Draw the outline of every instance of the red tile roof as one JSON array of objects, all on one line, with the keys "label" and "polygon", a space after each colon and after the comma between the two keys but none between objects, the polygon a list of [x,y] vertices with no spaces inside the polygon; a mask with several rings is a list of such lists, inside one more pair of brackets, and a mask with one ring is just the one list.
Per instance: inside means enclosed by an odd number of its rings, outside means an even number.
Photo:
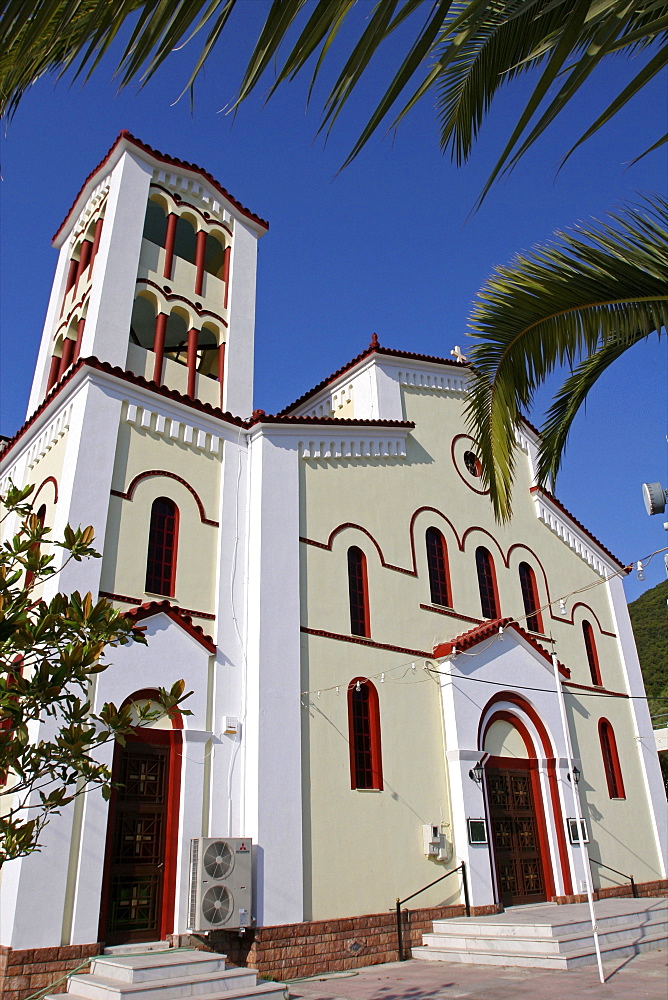
[{"label": "red tile roof", "polygon": [[132,619],[137,622],[154,616],[158,614],[165,614],[178,624],[195,639],[202,644],[209,653],[216,653],[216,647],[211,636],[205,634],[201,626],[194,625],[191,617],[176,606],[171,604],[168,600],[145,602],[139,607],[124,612],[124,616]]},{"label": "red tile roof", "polygon": [[[507,617],[500,619],[487,621],[445,643],[440,644],[434,648],[433,657],[438,658],[465,651],[485,640],[498,635],[500,629],[504,630],[513,629],[542,656],[551,663],[553,655],[547,650],[530,634],[511,618]],[[570,677],[571,671],[558,661],[559,671],[566,677]]]},{"label": "red tile roof", "polygon": [[109,160],[120,143],[125,142],[138,148],[161,162],[178,168],[195,172],[204,178],[229,202],[242,214],[267,230],[270,224],[261,218],[237,200],[209,173],[204,169],[195,164],[172,157],[157,151],[134,136],[127,130],[122,130],[105,156],[91,172],[83,183],[66,216],[53,238],[54,243],[66,224],[80,196],[88,184],[95,175]]},{"label": "red tile roof", "polygon": [[470,369],[470,365],[445,358],[402,351],[396,349],[384,348],[380,346],[375,334],[369,346],[350,361],[309,390],[289,405],[280,410],[278,416],[285,415],[327,386],[332,383],[343,374],[353,368],[361,361],[373,354],[381,356],[394,357],[456,367],[462,369]]}]

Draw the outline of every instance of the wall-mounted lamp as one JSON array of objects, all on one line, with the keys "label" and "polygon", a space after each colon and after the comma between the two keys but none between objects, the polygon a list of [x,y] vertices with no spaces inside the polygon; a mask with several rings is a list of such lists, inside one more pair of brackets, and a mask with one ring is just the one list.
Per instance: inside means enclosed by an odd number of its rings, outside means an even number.
[{"label": "wall-mounted lamp", "polygon": [[478,784],[482,784],[483,774],[483,767],[482,762],[478,762],[474,767],[469,770],[469,777]]},{"label": "wall-mounted lamp", "polygon": [[573,781],[577,786],[579,782],[581,771],[574,765],[572,772],[567,775],[569,781]]}]

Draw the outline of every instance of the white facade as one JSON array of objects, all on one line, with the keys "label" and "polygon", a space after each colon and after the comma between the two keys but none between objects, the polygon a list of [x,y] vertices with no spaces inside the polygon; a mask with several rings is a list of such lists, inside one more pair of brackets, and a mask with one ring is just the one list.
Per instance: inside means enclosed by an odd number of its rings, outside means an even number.
[{"label": "white facade", "polygon": [[[536,437],[527,425],[520,436],[515,518],[499,528],[480,484],[462,410],[469,376],[467,365],[372,346],[346,367],[276,417],[252,410],[256,241],[268,228],[201,170],[161,155],[124,132],[87,181],[56,238],[59,256],[25,425],[0,456],[0,482],[32,483],[56,538],[67,524],[93,524],[102,559],[68,566],[51,588],[100,592],[147,625],[148,647],[120,647],[94,689],[95,705],[142,696],[181,677],[192,694],[182,729],[143,739],[169,762],[153,926],[114,916],[128,901],[115,886],[132,883],[116,853],[120,797],[108,806],[96,792],[79,799],[46,827],[42,853],[5,865],[2,874],[2,944],[17,948],[154,938],[187,930],[189,840],[200,836],[253,838],[253,915],[260,925],[379,912],[464,861],[473,907],[519,902],[509,871],[523,862],[517,850],[500,862],[504,822],[537,840],[521,891],[537,899],[579,893],[584,879],[581,856],[569,841],[567,819],[573,816],[571,766],[557,700],[552,651],[560,663],[582,806],[596,858],[643,881],[666,875],[665,800],[617,560],[547,493],[534,488]],[[156,504],[166,501],[178,536],[158,584],[147,568]],[[500,786],[532,790],[523,817],[501,815]],[[495,615],[481,604],[480,550],[493,561]],[[456,876],[425,894],[418,906],[460,901],[460,885]],[[438,537],[444,561],[441,600],[433,589],[434,557],[424,543]],[[441,854],[425,857],[423,826],[437,826]],[[469,819],[486,821],[488,843],[471,843]],[[530,568],[532,611],[519,582]],[[487,773],[480,784],[469,773],[479,761]],[[364,590],[356,593],[351,552]],[[596,885],[612,884],[595,870]]]}]

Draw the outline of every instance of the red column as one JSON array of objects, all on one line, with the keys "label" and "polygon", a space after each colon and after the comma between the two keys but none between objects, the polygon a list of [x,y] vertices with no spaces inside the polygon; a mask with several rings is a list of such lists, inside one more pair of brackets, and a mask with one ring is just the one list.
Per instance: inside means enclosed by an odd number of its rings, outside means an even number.
[{"label": "red column", "polygon": [[85,323],[85,318],[81,318],[78,323],[77,328],[77,337],[73,355],[73,363],[76,363],[80,354],[83,334]]},{"label": "red column", "polygon": [[225,284],[224,301],[223,305],[227,309],[228,301],[229,280],[230,260],[231,249],[229,246],[224,249],[223,268],[223,273],[222,277]]},{"label": "red column", "polygon": [[171,279],[171,275],[173,262],[175,233],[178,217],[175,213],[170,213],[167,217],[167,227],[165,243],[165,261],[163,274],[166,279]]},{"label": "red column", "polygon": [[48,393],[58,381],[58,376],[61,358],[54,354],[51,359],[46,391]]},{"label": "red column", "polygon": [[196,270],[195,295],[202,295],[204,269],[206,245],[207,234],[205,230],[198,230],[196,240]]},{"label": "red column", "polygon": [[187,394],[190,398],[194,398],[195,394],[195,388],[197,364],[197,344],[199,330],[192,328],[188,331],[187,354],[188,377],[187,380]]},{"label": "red column", "polygon": [[93,243],[91,254],[91,267],[98,252],[104,218],[101,217],[97,219],[95,227]]},{"label": "red column", "polygon": [[225,344],[224,342],[220,344],[218,351],[218,379],[220,387],[220,405],[222,408],[223,402],[223,390],[224,384],[225,362]]},{"label": "red column", "polygon": [[86,269],[90,261],[90,257],[92,248],[92,243],[88,240],[84,240],[81,246],[81,250],[79,262],[75,281],[75,285],[78,284],[79,279]]},{"label": "red column", "polygon": [[156,318],[156,323],[153,349],[155,356],[153,379],[158,385],[162,385],[162,374],[164,351],[165,334],[168,316],[163,313],[159,313]]},{"label": "red column", "polygon": [[76,277],[79,263],[73,256],[70,260],[65,289],[65,294],[75,285]]},{"label": "red column", "polygon": [[71,365],[74,347],[74,341],[68,337],[65,337],[63,341],[62,352],[58,375],[58,379],[60,379]]}]

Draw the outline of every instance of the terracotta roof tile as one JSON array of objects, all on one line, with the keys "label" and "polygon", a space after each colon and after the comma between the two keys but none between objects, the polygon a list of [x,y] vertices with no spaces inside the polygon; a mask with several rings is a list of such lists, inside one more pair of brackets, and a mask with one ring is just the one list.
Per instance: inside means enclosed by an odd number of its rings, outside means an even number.
[{"label": "terracotta roof tile", "polygon": [[124,613],[124,617],[131,618],[135,621],[140,621],[162,613],[168,616],[199,642],[211,653],[215,653],[216,647],[211,636],[205,634],[201,626],[193,624],[191,616],[185,613],[166,599],[161,601],[153,601],[145,603],[138,607],[130,609]]},{"label": "terracotta roof tile", "polygon": [[442,365],[452,366],[463,369],[470,369],[470,365],[458,362],[450,359],[380,347],[376,337],[368,347],[355,357],[286,407],[279,411],[280,416],[287,414],[333,382],[343,374],[353,368],[361,361],[373,354],[381,356],[402,358]]},{"label": "terracotta roof tile", "polygon": [[[551,663],[553,655],[509,616],[501,619],[486,621],[449,641],[440,644],[434,648],[433,654],[435,658],[439,658],[465,651],[498,634],[500,629],[504,630],[513,629],[541,655]],[[570,670],[558,661],[559,672],[566,677],[570,677]]]},{"label": "terracotta roof tile", "polygon": [[66,224],[72,211],[85,187],[98,171],[107,163],[117,146],[124,140],[128,142],[164,163],[192,171],[203,177],[229,202],[243,215],[251,219],[265,229],[269,229],[269,223],[251,211],[236,199],[207,171],[201,167],[157,151],[134,136],[127,130],[122,130],[105,156],[91,172],[82,185],[64,219],[52,240],[55,241]]}]

